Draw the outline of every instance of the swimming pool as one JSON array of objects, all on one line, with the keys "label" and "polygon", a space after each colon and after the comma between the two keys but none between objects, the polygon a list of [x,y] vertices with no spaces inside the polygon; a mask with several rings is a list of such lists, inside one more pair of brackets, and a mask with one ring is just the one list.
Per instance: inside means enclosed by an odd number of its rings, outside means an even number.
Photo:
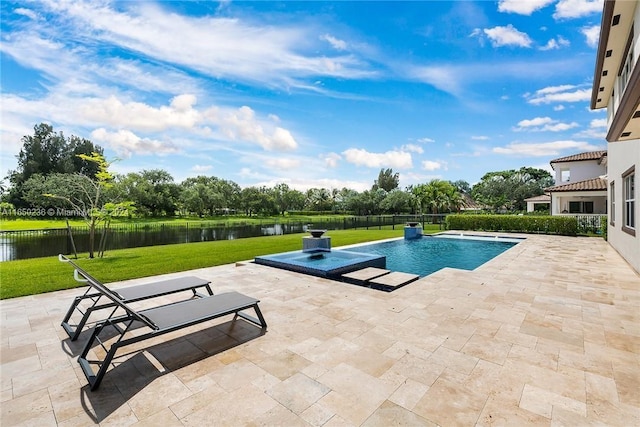
[{"label": "swimming pool", "polygon": [[278,254],[258,256],[253,259],[255,263],[298,272],[328,278],[337,278],[341,275],[350,272],[368,267],[386,268],[385,257],[374,253],[364,253],[353,251],[339,250],[329,252],[323,251],[310,252],[298,251],[287,252]]},{"label": "swimming pool", "polygon": [[386,269],[415,274],[424,277],[446,267],[468,270],[473,270],[514,246],[524,239],[454,234],[443,234],[431,236],[423,236],[422,238],[409,240],[401,239],[371,244],[360,245],[354,248],[357,252],[381,255],[386,257]]}]

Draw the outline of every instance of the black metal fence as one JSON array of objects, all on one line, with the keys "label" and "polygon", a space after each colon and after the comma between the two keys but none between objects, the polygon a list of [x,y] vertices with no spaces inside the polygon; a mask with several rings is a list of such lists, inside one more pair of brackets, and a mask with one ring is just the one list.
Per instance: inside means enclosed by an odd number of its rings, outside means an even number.
[{"label": "black metal fence", "polygon": [[[201,222],[113,224],[107,232],[102,229],[96,231],[95,246],[96,251],[102,247],[107,250],[181,243],[185,243],[220,240],[229,240],[250,237],[291,234],[305,232],[309,229],[322,229],[333,230],[348,229],[395,228],[404,225],[408,222],[419,222],[424,225],[435,224],[443,227],[445,215],[380,215],[378,216],[359,216],[339,218],[311,218],[307,220],[291,220],[238,223],[231,223],[223,221]],[[87,227],[75,227],[39,230],[0,231],[0,261],[16,260],[49,256],[54,256],[60,253],[71,254],[75,251],[79,253],[89,251],[89,232]],[[100,245],[103,239],[105,244]]]}]

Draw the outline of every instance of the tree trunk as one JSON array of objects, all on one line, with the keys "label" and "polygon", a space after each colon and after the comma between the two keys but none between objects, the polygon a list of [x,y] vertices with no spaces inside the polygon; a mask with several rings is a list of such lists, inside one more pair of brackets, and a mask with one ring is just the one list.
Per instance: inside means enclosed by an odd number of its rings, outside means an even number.
[{"label": "tree trunk", "polygon": [[89,258],[92,259],[94,258],[94,252],[95,232],[95,222],[96,221],[92,220],[89,230]]}]

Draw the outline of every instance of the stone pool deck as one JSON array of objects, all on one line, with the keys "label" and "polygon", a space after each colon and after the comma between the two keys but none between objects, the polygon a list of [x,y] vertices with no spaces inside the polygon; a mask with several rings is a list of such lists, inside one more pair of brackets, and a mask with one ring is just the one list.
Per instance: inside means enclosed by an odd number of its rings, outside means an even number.
[{"label": "stone pool deck", "polygon": [[[99,425],[138,426],[359,426],[424,425],[461,426],[522,425],[623,426],[640,425],[640,276],[602,239],[527,235],[525,241],[472,272],[446,269],[389,293],[248,263],[201,269],[187,272],[211,280],[215,293],[236,290],[258,298],[269,327],[265,334],[242,321],[225,318],[145,342],[146,351],[124,354],[107,374],[99,390],[90,393],[76,359],[87,336],[83,333],[78,343],[70,342],[59,324],[78,289],[1,301],[0,393],[0,426],[75,426]],[[124,286],[187,274],[180,273],[113,284]],[[168,303],[180,297],[162,297]]]}]

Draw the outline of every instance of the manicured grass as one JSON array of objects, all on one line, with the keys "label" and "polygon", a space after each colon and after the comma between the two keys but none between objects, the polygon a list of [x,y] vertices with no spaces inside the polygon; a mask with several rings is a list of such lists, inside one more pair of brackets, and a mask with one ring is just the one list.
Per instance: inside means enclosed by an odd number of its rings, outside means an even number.
[{"label": "manicured grass", "polygon": [[[60,228],[66,228],[66,220],[50,219],[52,220],[46,219],[2,219],[0,222],[0,230],[6,231],[25,230],[53,229]],[[81,220],[69,220],[69,223],[72,227],[83,226],[87,224]]]},{"label": "manicured grass", "polygon": [[[288,216],[260,217],[234,216],[222,216],[206,218],[192,217],[158,218],[134,218],[130,219],[122,218],[113,219],[111,224],[114,226],[118,224],[167,224],[196,223],[200,222],[225,224],[227,226],[250,224],[258,224],[266,222],[309,222],[342,219],[344,215],[320,216],[309,217],[307,216]],[[2,219],[0,222],[0,230],[10,231],[23,230],[33,230],[59,228],[66,228],[66,220],[62,219],[34,219],[19,218],[15,219]],[[70,219],[69,224],[73,227],[86,226],[86,223],[80,219]]]},{"label": "manicured grass", "polygon": [[[105,283],[226,264],[253,259],[255,256],[302,249],[301,237],[307,235],[300,234],[261,237],[136,248],[108,251],[103,258],[88,259],[86,254],[81,255],[77,263],[98,279]],[[57,256],[32,259],[0,262],[0,299],[37,294],[82,286],[74,280],[71,267],[58,261]],[[395,230],[333,230],[328,233],[332,239],[332,247],[337,247],[346,245],[403,236],[403,229],[399,227]],[[426,229],[425,233],[439,231]]]}]

